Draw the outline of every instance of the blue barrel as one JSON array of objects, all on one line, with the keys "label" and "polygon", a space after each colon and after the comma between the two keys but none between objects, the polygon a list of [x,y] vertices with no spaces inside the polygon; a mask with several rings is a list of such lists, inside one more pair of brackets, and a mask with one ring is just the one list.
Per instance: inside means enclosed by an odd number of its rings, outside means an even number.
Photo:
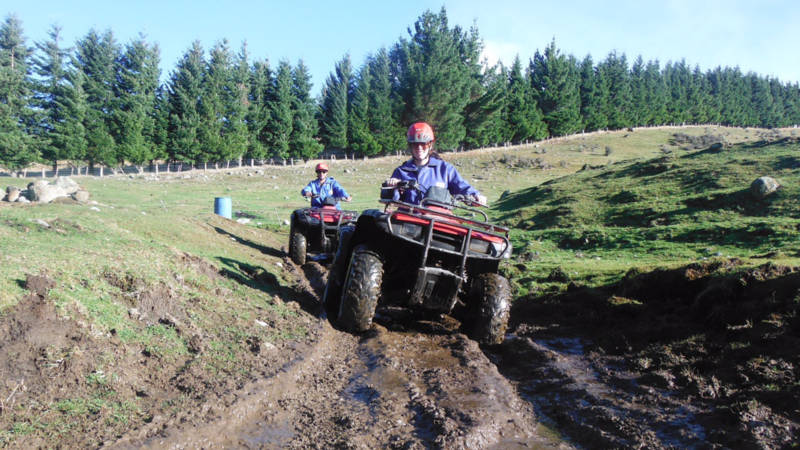
[{"label": "blue barrel", "polygon": [[219,215],[228,219],[231,219],[232,215],[232,201],[230,197],[216,197],[214,204],[214,210],[215,214]]}]

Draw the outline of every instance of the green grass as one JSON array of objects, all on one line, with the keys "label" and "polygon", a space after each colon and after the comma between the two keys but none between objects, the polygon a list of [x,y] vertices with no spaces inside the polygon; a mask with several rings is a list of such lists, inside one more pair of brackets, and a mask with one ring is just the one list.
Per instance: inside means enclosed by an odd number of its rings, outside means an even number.
[{"label": "green grass", "polygon": [[[513,193],[496,204],[496,218],[517,229],[511,236],[517,252],[518,268],[514,275],[522,274],[531,281],[543,283],[555,267],[567,267],[573,278],[591,284],[612,282],[630,268],[678,265],[697,260],[735,257],[758,264],[768,260],[797,265],[800,261],[800,145],[796,141],[786,140],[771,144],[738,144],[719,152],[701,151],[683,151],[663,157],[639,158],[582,171]],[[773,176],[783,185],[779,191],[762,200],[755,199],[748,191],[751,182],[762,175]]]}]

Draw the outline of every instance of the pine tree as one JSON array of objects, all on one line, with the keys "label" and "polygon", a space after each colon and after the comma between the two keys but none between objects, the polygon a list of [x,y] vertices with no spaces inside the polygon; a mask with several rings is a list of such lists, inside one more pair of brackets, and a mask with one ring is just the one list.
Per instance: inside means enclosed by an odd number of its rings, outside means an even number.
[{"label": "pine tree", "polygon": [[555,45],[554,39],[542,53],[536,52],[529,66],[530,79],[532,88],[539,107],[543,114],[550,135],[559,136],[575,133],[581,129],[579,77],[574,57],[562,55]]},{"label": "pine tree", "polygon": [[61,86],[62,93],[56,99],[56,109],[63,113],[63,118],[53,123],[53,128],[50,134],[53,146],[59,150],[58,158],[76,163],[83,160],[88,160],[87,152],[88,140],[86,127],[88,110],[88,97],[84,88],[86,81],[83,72],[74,68],[69,68],[66,73],[66,84]]},{"label": "pine tree", "polygon": [[32,97],[28,72],[28,61],[31,51],[25,44],[21,22],[13,15],[9,15],[0,27],[0,164],[12,170],[23,168],[37,160],[39,156],[32,137],[28,132],[33,113],[30,108]]},{"label": "pine tree", "polygon": [[61,48],[61,29],[54,25],[48,32],[49,40],[35,43],[37,51],[32,60],[33,71],[37,76],[34,86],[35,106],[42,112],[35,128],[41,155],[43,159],[52,163],[55,171],[59,159],[67,159],[63,148],[59,147],[53,139],[52,133],[58,124],[67,118],[65,113],[60,107],[61,98],[65,95],[67,80],[67,65],[69,58],[69,50]]},{"label": "pine tree", "polygon": [[521,60],[517,54],[508,75],[508,95],[506,111],[507,116],[508,130],[511,141],[518,143],[529,139],[540,140],[547,137],[547,128],[542,115],[533,96],[529,81],[523,72]]},{"label": "pine tree", "polygon": [[203,84],[205,76],[205,64],[202,47],[196,40],[183,56],[172,73],[167,87],[168,109],[168,151],[170,159],[177,161],[185,161],[193,164],[200,160],[201,154],[201,145],[199,139],[199,130],[201,123],[199,104],[203,94]]},{"label": "pine tree", "polygon": [[250,90],[247,120],[249,135],[249,144],[248,157],[259,159],[266,158],[269,154],[269,145],[271,133],[270,128],[270,115],[269,104],[273,96],[272,92],[273,86],[272,76],[268,61],[255,61],[250,72]]},{"label": "pine tree", "polygon": [[310,73],[301,59],[292,72],[292,89],[293,95],[292,110],[293,114],[292,129],[290,140],[291,154],[305,160],[316,157],[322,150],[323,146],[316,139],[318,131],[318,125],[315,115],[317,107],[315,101],[310,95],[311,88]]},{"label": "pine tree", "polygon": [[631,97],[630,122],[631,126],[642,126],[652,124],[652,115],[647,100],[647,88],[645,78],[645,64],[640,54],[634,61],[631,67],[629,77]]},{"label": "pine tree", "polygon": [[627,61],[625,54],[619,55],[615,52],[611,52],[603,62],[598,66],[598,70],[607,83],[609,95],[606,113],[608,120],[608,127],[612,129],[619,129],[628,127],[631,123],[630,117],[631,113],[631,91]]},{"label": "pine tree", "polygon": [[402,39],[393,49],[391,57],[396,68],[399,84],[399,93],[404,103],[403,123],[409,123],[420,120],[430,123],[435,129],[438,147],[444,149],[456,148],[466,134],[463,113],[479,75],[480,40],[476,29],[472,28],[468,34],[459,27],[449,28],[445,8],[437,14],[427,11],[415,22],[413,32],[409,28],[409,40]]},{"label": "pine tree", "polygon": [[161,84],[156,90],[153,108],[150,114],[153,127],[147,134],[152,138],[152,156],[153,160],[150,162],[155,164],[158,160],[164,160],[168,159],[168,154],[167,147],[169,139],[169,110],[168,93],[165,85]]},{"label": "pine tree", "polygon": [[322,90],[320,105],[320,136],[324,145],[335,148],[344,149],[349,148],[348,123],[348,108],[351,86],[353,82],[351,64],[349,55],[345,55],[342,60],[335,64],[334,72],[330,74]]},{"label": "pine tree", "polygon": [[142,36],[126,45],[125,50],[118,59],[116,65],[115,103],[116,107],[113,113],[115,127],[113,132],[117,142],[116,160],[121,165],[127,162],[140,166],[152,160],[155,154],[154,150],[153,131],[155,127],[152,112],[155,106],[156,94],[160,72],[158,68],[159,60],[158,47],[148,44]]},{"label": "pine tree", "polygon": [[243,44],[239,53],[229,65],[223,86],[223,115],[224,119],[222,128],[223,134],[223,160],[241,160],[247,150],[249,137],[246,121],[250,93],[248,79],[249,63],[246,43]]},{"label": "pine tree", "polygon": [[758,76],[752,73],[751,76],[748,76],[752,87],[752,102],[754,110],[755,122],[755,126],[766,127],[775,127],[780,120],[777,106],[772,95],[769,80]]},{"label": "pine tree", "polygon": [[351,99],[348,118],[348,128],[350,131],[350,144],[352,149],[364,155],[370,156],[376,154],[382,150],[375,134],[373,134],[370,128],[370,118],[372,111],[370,99],[373,95],[371,89],[372,85],[372,75],[368,65],[364,64],[356,77],[355,87]]},{"label": "pine tree", "polygon": [[666,86],[659,62],[657,61],[648,61],[644,73],[644,81],[646,92],[646,103],[650,116],[649,125],[659,125],[668,123],[667,102],[667,93]]},{"label": "pine tree", "polygon": [[466,105],[464,112],[466,135],[463,142],[467,148],[481,147],[510,141],[511,135],[507,122],[508,90],[508,73],[501,63],[492,68],[487,69],[481,77],[480,90],[472,94],[475,98]]},{"label": "pine tree", "polygon": [[404,127],[400,124],[399,119],[402,108],[393,91],[389,56],[385,49],[381,49],[374,56],[367,59],[367,68],[369,72],[368,91],[367,95],[369,99],[369,129],[377,144],[378,152],[384,153],[391,152],[405,148],[406,144]]},{"label": "pine tree", "polygon": [[286,159],[290,156],[290,139],[293,129],[293,107],[294,97],[292,89],[292,69],[288,61],[282,60],[279,64],[274,80],[273,95],[269,103],[269,108],[271,121],[270,132],[270,146],[275,157]]},{"label": "pine tree", "polygon": [[696,66],[692,73],[687,95],[687,99],[689,107],[689,113],[691,117],[691,122],[695,124],[703,124],[708,123],[710,115],[709,110],[711,103],[710,85],[705,77],[697,66]]},{"label": "pine tree", "polygon": [[228,159],[230,155],[224,141],[225,104],[226,86],[231,64],[231,57],[227,42],[224,40],[216,43],[210,52],[209,60],[206,65],[205,75],[202,86],[202,96],[199,103],[198,109],[201,125],[198,130],[198,138],[201,149],[200,162],[204,163],[224,161]]},{"label": "pine tree", "polygon": [[112,113],[117,104],[114,93],[115,77],[114,62],[120,50],[115,42],[111,31],[107,31],[101,36],[93,29],[88,34],[76,44],[76,65],[84,74],[84,90],[86,94],[88,107],[85,125],[87,132],[87,148],[86,157],[91,168],[97,163],[102,163],[111,167],[116,161],[116,145],[111,131],[115,128]]},{"label": "pine tree", "polygon": [[606,111],[608,107],[608,86],[603,76],[595,68],[591,56],[587,55],[581,63],[580,68],[580,93],[581,107],[580,109],[584,130],[589,131],[593,131],[607,128],[608,124],[608,119],[606,115]]}]

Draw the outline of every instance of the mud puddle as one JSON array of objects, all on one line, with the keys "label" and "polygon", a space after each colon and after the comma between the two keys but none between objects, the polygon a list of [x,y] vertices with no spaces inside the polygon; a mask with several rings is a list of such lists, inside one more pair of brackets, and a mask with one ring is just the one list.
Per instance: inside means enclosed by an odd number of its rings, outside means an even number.
[{"label": "mud puddle", "polygon": [[[320,448],[570,448],[687,448],[732,447],[774,448],[796,442],[798,409],[796,383],[797,301],[800,285],[796,272],[788,270],[745,274],[747,281],[737,298],[708,311],[706,300],[720,280],[708,278],[712,270],[693,268],[684,272],[650,274],[604,290],[574,289],[559,297],[518,299],[512,312],[511,333],[502,345],[482,348],[458,331],[458,324],[447,318],[428,320],[383,308],[373,329],[360,336],[340,332],[321,319],[314,339],[307,347],[293,349],[297,356],[280,373],[247,386],[232,405],[210,405],[207,413],[190,422],[160,431],[145,447]],[[296,272],[312,296],[319,300],[326,275],[324,267],[312,261]],[[723,316],[741,323],[742,307],[756,314],[748,327],[709,325],[709,317]],[[773,396],[758,384],[768,375],[784,397]],[[658,281],[674,290],[668,297],[658,297],[668,289],[659,287]],[[728,345],[732,339],[753,344]]]}]

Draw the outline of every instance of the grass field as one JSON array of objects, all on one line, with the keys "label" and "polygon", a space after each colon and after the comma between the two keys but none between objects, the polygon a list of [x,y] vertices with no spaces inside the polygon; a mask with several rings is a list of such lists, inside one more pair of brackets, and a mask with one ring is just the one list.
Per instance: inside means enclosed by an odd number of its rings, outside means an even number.
[{"label": "grass field", "polygon": [[[307,205],[298,192],[314,177],[314,160],[297,166],[205,171],[154,176],[74,177],[91,195],[94,203],[59,202],[43,205],[0,204],[0,244],[3,275],[0,279],[0,319],[27,295],[26,278],[41,273],[55,283],[49,294],[61,317],[72,317],[99,339],[119,340],[133,362],[135,348],[162,364],[181,368],[184,362],[222,383],[250,376],[253,343],[281,343],[301,339],[308,332],[295,307],[278,299],[283,293],[293,292],[294,276],[281,260],[288,238],[287,220],[293,210]],[[518,297],[533,293],[563,291],[570,285],[599,286],[614,283],[627,274],[706,260],[740,258],[745,267],[771,262],[800,266],[800,146],[793,130],[766,130],[711,127],[659,128],[580,135],[522,146],[444,154],[489,199],[491,219],[511,226],[515,255],[502,267]],[[144,401],[134,395],[112,394],[97,376],[122,370],[102,351],[85,375],[88,396],[58,400],[37,418],[8,422],[9,428],[0,431],[0,444],[12,442],[17,435],[38,432],[57,436],[64,417],[92,409],[98,393],[121,414],[118,426],[143,418],[138,415]],[[331,173],[355,199],[344,208],[358,210],[378,207],[379,186],[407,156],[392,156],[367,160],[330,161]],[[752,181],[762,175],[774,176],[783,188],[761,201],[747,193]],[[167,298],[175,311],[161,311],[158,321],[143,321],[132,309]],[[251,219],[245,225],[213,215],[214,197],[231,196],[235,216]],[[727,143],[719,152],[695,143],[705,137]],[[205,350],[192,359],[194,336],[201,336]],[[8,178],[7,184],[23,188],[32,180]],[[162,320],[174,313],[181,326]],[[66,346],[52,352],[69,352]]]}]

